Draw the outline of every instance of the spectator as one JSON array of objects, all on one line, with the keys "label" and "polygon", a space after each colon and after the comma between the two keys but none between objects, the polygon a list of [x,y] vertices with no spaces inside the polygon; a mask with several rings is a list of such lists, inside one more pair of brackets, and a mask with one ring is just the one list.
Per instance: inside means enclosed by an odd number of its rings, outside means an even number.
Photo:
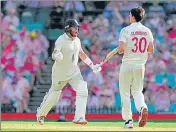
[{"label": "spectator", "polygon": [[11,102],[16,109],[17,114],[18,113],[22,113],[24,109],[23,107],[22,100],[23,102],[22,91],[21,93],[20,89],[17,88],[17,82],[13,80],[12,81],[10,87],[9,86],[7,94],[8,98],[12,101]]},{"label": "spectator", "polygon": [[8,96],[8,91],[10,86],[11,88],[12,77],[9,75],[7,75],[4,79],[2,83],[2,103],[7,102],[9,103],[10,102],[10,98]]},{"label": "spectator", "polygon": [[54,0],[54,3],[55,7],[60,7],[64,8],[65,2],[67,1],[62,1]]},{"label": "spectator", "polygon": [[104,15],[99,15],[95,20],[93,23],[93,28],[98,28],[100,26],[108,28],[109,27],[109,23],[108,19],[103,16]]},{"label": "spectator", "polygon": [[39,5],[39,1],[35,1],[31,0],[29,1],[25,1],[24,4],[25,6],[33,8],[37,8]]},{"label": "spectator", "polygon": [[54,5],[54,1],[40,1],[39,3],[39,7],[44,8],[48,7],[52,7]]},{"label": "spectator", "polygon": [[159,53],[157,54],[156,54],[152,61],[152,65],[151,63],[152,66],[150,66],[154,68],[149,70],[153,71],[153,73],[160,73],[164,71],[166,71],[166,66],[165,62],[161,59],[161,54]]},{"label": "spectator", "polygon": [[49,28],[54,29],[58,28],[59,29],[63,29],[63,17],[62,19],[63,13],[63,8],[61,7],[53,7],[53,8],[50,14],[50,17],[47,22],[46,27]]},{"label": "spectator", "polygon": [[153,102],[156,107],[156,111],[159,112],[167,112],[169,110],[170,104],[170,96],[168,91],[164,85],[161,85],[158,90],[158,92],[154,94],[153,98]]},{"label": "spectator", "polygon": [[67,1],[65,4],[64,10],[67,11],[75,11],[73,10],[80,12],[86,11],[85,10],[85,8],[82,2],[80,1]]},{"label": "spectator", "polygon": [[164,46],[160,46],[160,52],[162,53],[161,57],[164,62],[167,63],[170,57],[171,57],[171,53],[168,46],[162,45]]},{"label": "spectator", "polygon": [[85,6],[87,7],[85,7],[87,11],[91,11],[96,9],[93,1],[85,1]]},{"label": "spectator", "polygon": [[176,60],[176,47],[173,47],[171,53],[174,60],[175,62]]},{"label": "spectator", "polygon": [[88,104],[88,108],[99,108],[99,95],[100,89],[99,88],[95,86],[93,82],[90,82],[89,87],[89,94],[87,104]]},{"label": "spectator", "polygon": [[19,3],[20,2],[18,2],[14,0],[10,0],[12,1],[7,1],[5,5],[5,7],[4,7],[7,12],[11,9],[17,9],[17,7]]},{"label": "spectator", "polygon": [[176,61],[174,60],[176,60],[172,55],[168,61],[167,65],[167,69],[168,73],[176,73]]},{"label": "spectator", "polygon": [[105,84],[107,83],[104,84],[101,86],[100,97],[99,96],[100,100],[100,108],[105,108],[103,107],[107,108],[105,107],[109,108],[113,107],[115,103],[115,98],[113,90],[111,88],[107,88],[109,87]]},{"label": "spectator", "polygon": [[1,30],[2,32],[7,30],[9,26],[8,22],[3,19],[4,17],[4,15],[1,11]]},{"label": "spectator", "polygon": [[23,77],[22,73],[18,72],[16,75],[17,79],[17,85],[16,86],[20,91],[22,95],[23,100],[22,98],[22,104],[25,112],[30,112],[29,108],[28,110],[28,105],[30,97],[29,93],[31,90],[30,84],[29,83],[26,78]]},{"label": "spectator", "polygon": [[176,15],[174,15],[172,21],[172,29],[173,30],[169,31],[168,37],[172,40],[174,45],[176,46],[176,24],[175,26],[176,20]]},{"label": "spectator", "polygon": [[170,93],[172,93],[170,95],[170,99],[171,103],[176,103],[176,87],[172,89]]},{"label": "spectator", "polygon": [[164,8],[163,7],[159,5],[157,1],[156,0],[153,4],[153,6],[149,7],[149,11],[152,12],[164,12]]},{"label": "spectator", "polygon": [[152,90],[148,89],[146,91],[145,89],[144,96],[145,102],[148,104],[152,103]]},{"label": "spectator", "polygon": [[[48,55],[47,51],[49,46],[49,42],[43,34],[38,30],[36,31],[38,39],[40,40],[41,46],[41,51],[42,49],[41,53],[42,55],[43,53],[43,58],[41,54],[39,60],[40,59],[41,60],[46,60],[48,56]],[[43,61],[42,63],[44,63]]]},{"label": "spectator", "polygon": [[172,1],[167,1],[169,2],[165,3],[165,8],[169,10],[170,11],[174,11],[176,8],[176,2]]},{"label": "spectator", "polygon": [[26,47],[27,45],[28,47],[28,51],[32,50],[32,51],[35,55],[40,56],[40,54],[41,54],[43,49],[41,48],[43,48],[42,43],[40,39],[37,35],[39,35],[34,31],[32,31],[29,35],[30,38],[28,39]]},{"label": "spectator", "polygon": [[84,30],[87,36],[90,35],[91,31],[92,33],[92,25],[88,19],[84,19],[81,25],[81,29],[83,32]]},{"label": "spectator", "polygon": [[19,25],[19,18],[15,15],[16,11],[16,10],[12,8],[13,9],[10,9],[7,16],[5,16],[3,20],[7,22],[8,22],[9,25],[12,25],[16,27]]}]

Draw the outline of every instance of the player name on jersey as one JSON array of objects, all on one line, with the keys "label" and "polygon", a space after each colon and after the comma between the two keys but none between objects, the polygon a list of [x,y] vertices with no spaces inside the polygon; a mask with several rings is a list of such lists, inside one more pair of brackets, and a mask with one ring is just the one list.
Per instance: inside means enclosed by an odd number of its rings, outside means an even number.
[{"label": "player name on jersey", "polygon": [[147,32],[139,31],[135,31],[137,32],[131,32],[131,36],[138,35],[142,35],[147,36]]}]

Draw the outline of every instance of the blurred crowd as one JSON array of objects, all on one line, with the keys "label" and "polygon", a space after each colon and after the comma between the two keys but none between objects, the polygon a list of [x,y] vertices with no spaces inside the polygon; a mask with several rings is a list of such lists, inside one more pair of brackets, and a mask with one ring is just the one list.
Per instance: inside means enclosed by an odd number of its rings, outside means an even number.
[{"label": "blurred crowd", "polygon": [[[3,71],[1,77],[3,96],[3,102],[10,102],[18,109],[17,112],[29,112],[28,103],[30,96],[30,92],[35,84],[35,78],[40,75],[41,69],[48,57],[48,47],[50,47],[49,42],[41,30],[37,30],[29,31],[27,27],[23,25],[20,30],[17,28],[20,23],[20,15],[15,15],[22,13],[19,9],[23,9],[23,6],[28,7],[52,8],[48,21],[44,24],[45,28],[57,28],[61,29],[63,25],[63,20],[60,16],[64,14],[67,11],[73,11],[74,18],[78,20],[81,26],[79,36],[82,42],[82,46],[84,50],[95,63],[100,63],[105,57],[108,52],[118,46],[118,39],[121,29],[129,24],[128,21],[128,16],[130,9],[140,5],[144,7],[146,11],[146,15],[142,23],[151,29],[154,36],[155,52],[154,54],[149,56],[146,66],[144,89],[143,90],[147,104],[152,104],[155,108],[157,112],[168,112],[172,104],[176,103],[176,24],[176,2],[159,3],[131,2],[125,2],[113,1],[107,2],[106,6],[101,14],[97,15],[86,15],[82,14],[86,11],[96,10],[97,5],[93,2],[88,1],[84,2],[78,1],[53,1],[29,1],[23,2],[7,1],[4,6],[5,14],[1,13],[1,42],[3,49],[1,53],[1,62]],[[88,83],[89,94],[87,106],[94,108],[103,108],[120,107],[119,89],[118,80],[119,71],[122,55],[117,55],[102,66],[102,72],[95,76],[92,72],[90,68],[80,61],[79,65],[84,78]],[[62,96],[56,106],[56,112],[59,112],[59,107],[70,106],[68,107],[74,106],[75,97],[75,93],[68,84],[63,90]],[[17,6],[19,8],[17,13]]]},{"label": "blurred crowd", "polygon": [[20,20],[18,16],[16,14],[17,8],[9,2],[7,2],[6,5],[6,14],[1,13],[1,40],[2,52],[0,53],[1,59],[1,65],[2,73],[0,79],[1,77],[2,87],[2,101],[3,103],[8,102],[12,103],[14,107],[15,107],[17,112],[31,112],[28,108],[28,104],[30,96],[30,91],[32,91],[34,84],[35,79],[40,73],[41,68],[48,57],[47,50],[49,46],[49,42],[45,36],[44,36],[40,30],[30,31],[29,32],[24,24],[21,30],[17,30],[18,25],[20,24]]}]

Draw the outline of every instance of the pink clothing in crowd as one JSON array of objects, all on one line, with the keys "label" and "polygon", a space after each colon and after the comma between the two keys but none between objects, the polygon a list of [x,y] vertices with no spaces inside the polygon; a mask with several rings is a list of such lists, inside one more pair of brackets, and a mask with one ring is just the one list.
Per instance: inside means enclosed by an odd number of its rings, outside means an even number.
[{"label": "pink clothing in crowd", "polygon": [[39,37],[39,40],[41,44],[41,48],[40,46],[41,50],[42,51],[43,51],[47,49],[48,49],[49,45],[49,43],[45,36],[41,34]]},{"label": "pink clothing in crowd", "polygon": [[22,77],[21,76],[17,83],[17,88],[21,90],[20,91],[24,94],[26,94],[30,91],[30,87],[29,83],[26,78]]},{"label": "pink clothing in crowd", "polygon": [[1,31],[4,31],[8,29],[9,27],[9,23],[7,21],[3,20],[2,19],[0,27]]},{"label": "pink clothing in crowd", "polygon": [[88,99],[87,103],[88,107],[97,108],[99,108],[99,104],[100,106],[99,101],[99,97],[95,95],[93,96],[89,95],[88,98]]},{"label": "pink clothing in crowd", "polygon": [[32,51],[36,54],[40,54],[42,52],[43,48],[42,44],[40,40],[41,39],[36,38],[34,39],[26,39],[25,42],[26,49],[25,47],[26,51],[30,52],[28,51]]},{"label": "pink clothing in crowd", "polygon": [[155,93],[153,100],[154,105],[155,104],[157,111],[167,111],[169,109],[170,105],[170,96],[168,92],[166,91],[164,90],[166,89],[160,88],[159,92]]},{"label": "pink clothing in crowd", "polygon": [[176,101],[176,86],[171,92],[170,98],[171,102],[171,103],[175,103]]},{"label": "pink clothing in crowd", "polygon": [[4,97],[10,100],[14,98],[21,99],[22,99],[22,95],[20,89],[18,89],[15,85],[13,88],[12,84],[13,80],[11,78],[7,77],[6,77],[4,81],[2,86],[2,90]]}]

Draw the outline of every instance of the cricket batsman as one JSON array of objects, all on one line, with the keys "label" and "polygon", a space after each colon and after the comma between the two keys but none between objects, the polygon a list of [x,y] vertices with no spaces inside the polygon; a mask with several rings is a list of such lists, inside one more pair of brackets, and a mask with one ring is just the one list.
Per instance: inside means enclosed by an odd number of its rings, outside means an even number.
[{"label": "cricket batsman", "polygon": [[148,114],[148,110],[146,104],[144,100],[144,96],[142,92],[143,90],[143,84],[144,78],[145,66],[148,56],[149,53],[154,53],[153,36],[150,30],[151,29],[149,29],[140,23],[144,17],[145,11],[142,7],[138,7],[131,9],[131,10],[129,14],[129,19],[130,25],[122,29],[122,30],[119,37],[119,46],[108,54],[106,57],[105,61],[100,64],[99,67],[114,55],[118,53],[120,53],[118,54],[124,53],[122,60],[122,63],[120,68],[119,79],[119,88],[121,97],[122,109],[122,117],[125,121],[124,128],[133,128],[133,122],[131,109],[130,94],[130,89],[135,102],[135,105],[137,109],[140,114],[138,123],[139,127],[144,127],[147,122]]},{"label": "cricket batsman", "polygon": [[78,61],[79,57],[92,69],[95,74],[102,69],[96,65],[94,65],[87,55],[84,52],[81,47],[81,43],[79,38],[77,37],[79,29],[79,25],[77,21],[74,19],[68,19],[65,24],[64,29],[65,33],[58,38],[55,43],[55,48],[52,54],[52,58],[56,61],[55,62],[52,68],[52,82],[51,87],[44,97],[43,101],[40,106],[37,110],[37,120],[41,125],[44,124],[44,119],[52,107],[55,105],[59,98],[63,87],[68,83],[69,83],[76,92],[76,100],[75,104],[76,106],[75,115],[73,121],[73,123],[78,124],[87,124],[85,117],[86,108],[87,100],[88,95],[87,82],[84,81],[79,68],[77,64],[78,64]]}]

